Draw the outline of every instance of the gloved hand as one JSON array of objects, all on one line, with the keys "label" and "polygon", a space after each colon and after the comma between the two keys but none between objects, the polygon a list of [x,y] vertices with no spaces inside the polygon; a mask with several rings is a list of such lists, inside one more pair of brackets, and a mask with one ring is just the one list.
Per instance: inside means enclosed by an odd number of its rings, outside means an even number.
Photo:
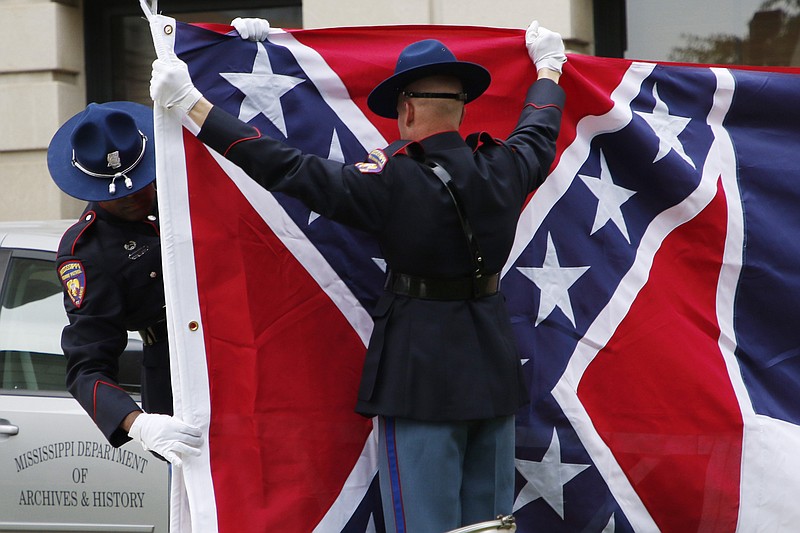
[{"label": "gloved hand", "polygon": [[270,24],[266,19],[256,18],[240,18],[236,17],[231,23],[240,35],[240,38],[258,42],[266,40],[270,31]]},{"label": "gloved hand", "polygon": [[536,67],[537,71],[546,68],[561,73],[563,64],[567,61],[564,44],[560,34],[539,26],[538,21],[533,21],[526,30],[525,38],[526,46],[528,53]]},{"label": "gloved hand", "polygon": [[150,86],[150,94],[155,103],[170,109],[176,106],[186,115],[203,95],[193,85],[186,63],[175,56],[163,59],[157,59],[153,62]]},{"label": "gloved hand", "polygon": [[172,416],[157,414],[141,413],[136,417],[127,433],[132,439],[140,443],[145,451],[152,451],[159,454],[175,466],[181,466],[183,455],[201,455],[200,447],[203,443],[202,433],[199,428],[191,426]]}]

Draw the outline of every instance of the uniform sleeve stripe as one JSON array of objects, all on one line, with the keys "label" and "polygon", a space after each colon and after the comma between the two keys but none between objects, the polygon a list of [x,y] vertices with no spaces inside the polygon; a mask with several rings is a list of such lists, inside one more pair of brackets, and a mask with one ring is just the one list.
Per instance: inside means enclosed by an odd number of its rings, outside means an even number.
[{"label": "uniform sleeve stripe", "polygon": [[254,128],[256,132],[256,135],[250,137],[246,137],[235,141],[231,144],[228,147],[223,155],[225,158],[227,155],[234,146],[241,142],[258,139],[261,138],[262,134],[258,128]]},{"label": "uniform sleeve stripe", "polygon": [[97,380],[94,385],[93,394],[93,412],[92,417],[93,421],[97,422],[96,416],[97,414],[97,394],[99,385],[105,385],[119,390],[125,392],[122,388],[114,384],[106,382],[101,380]]},{"label": "uniform sleeve stripe", "polygon": [[548,104],[540,106],[536,104],[532,103],[528,103],[524,106],[527,107],[529,106],[538,109],[555,108],[557,109],[563,113],[563,111],[560,106],[553,104]]}]

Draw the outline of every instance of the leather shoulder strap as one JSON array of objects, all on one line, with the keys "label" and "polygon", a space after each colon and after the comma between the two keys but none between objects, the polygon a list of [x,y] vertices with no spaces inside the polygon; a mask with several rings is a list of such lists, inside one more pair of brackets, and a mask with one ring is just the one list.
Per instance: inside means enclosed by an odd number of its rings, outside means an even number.
[{"label": "leather shoulder strap", "polygon": [[453,185],[451,176],[442,166],[432,161],[427,161],[428,165],[430,166],[437,177],[444,185],[450,195],[457,212],[461,226],[470,251],[470,255],[475,269],[474,275],[478,277],[484,274],[483,265],[483,257],[473,231],[459,199],[458,192]]}]

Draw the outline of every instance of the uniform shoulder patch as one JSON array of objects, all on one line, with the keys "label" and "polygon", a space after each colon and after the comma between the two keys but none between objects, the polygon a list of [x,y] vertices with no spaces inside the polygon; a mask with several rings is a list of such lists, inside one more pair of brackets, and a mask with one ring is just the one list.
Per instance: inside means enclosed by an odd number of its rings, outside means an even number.
[{"label": "uniform shoulder patch", "polygon": [[382,149],[375,149],[369,153],[366,161],[357,163],[354,165],[361,173],[380,173],[384,168],[388,161],[388,158]]},{"label": "uniform shoulder patch", "polygon": [[86,279],[84,267],[80,261],[74,260],[63,262],[58,268],[58,273],[65,291],[70,298],[73,304],[78,308],[82,306],[86,291]]}]

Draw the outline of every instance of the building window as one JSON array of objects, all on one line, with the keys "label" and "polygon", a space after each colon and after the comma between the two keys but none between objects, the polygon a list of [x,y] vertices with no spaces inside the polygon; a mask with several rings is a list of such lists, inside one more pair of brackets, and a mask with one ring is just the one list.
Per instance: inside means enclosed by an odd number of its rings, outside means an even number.
[{"label": "building window", "polygon": [[[87,102],[98,102],[124,100],[137,102],[150,106],[149,83],[152,63],[155,57],[149,26],[136,2],[115,0],[86,0],[85,5],[85,25],[87,92]],[[273,27],[302,28],[301,0],[268,1],[211,1],[161,0],[158,5],[160,12],[177,20],[187,22],[221,23],[228,24],[235,17],[256,17],[268,19]]]},{"label": "building window", "polygon": [[702,2],[695,0],[636,0],[626,2],[627,22],[627,49],[624,56],[631,59],[704,63],[711,64],[731,64],[765,66],[796,66],[800,64],[800,8],[796,0],[710,0]]}]

